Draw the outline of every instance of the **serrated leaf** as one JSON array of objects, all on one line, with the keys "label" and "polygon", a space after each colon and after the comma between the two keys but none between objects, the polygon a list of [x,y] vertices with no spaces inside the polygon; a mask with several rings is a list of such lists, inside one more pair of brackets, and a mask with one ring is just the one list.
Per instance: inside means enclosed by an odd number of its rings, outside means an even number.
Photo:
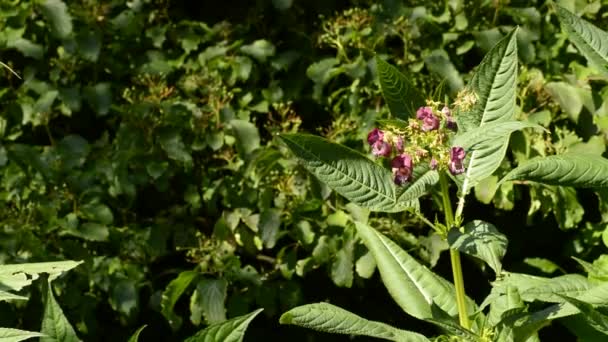
[{"label": "serrated leaf", "polygon": [[263,309],[259,309],[246,315],[240,316],[221,323],[211,325],[185,340],[184,342],[215,342],[219,341],[226,342],[242,342],[246,330],[249,324]]},{"label": "serrated leaf", "polygon": [[50,25],[51,31],[55,37],[62,39],[67,38],[72,32],[73,27],[72,24],[72,18],[68,11],[68,8],[62,0],[46,0],[40,4],[41,11]]},{"label": "serrated leaf", "polygon": [[413,179],[409,184],[409,186],[397,188],[398,200],[401,203],[406,203],[417,199],[430,191],[433,186],[439,182],[439,173],[434,170],[430,170],[428,166],[422,166],[414,168]]},{"label": "serrated leaf", "polygon": [[56,301],[53,294],[50,283],[46,282],[46,293],[44,313],[40,332],[46,336],[40,338],[40,342],[73,342],[80,341],[71,325],[65,316],[62,310]]},{"label": "serrated leaf", "polygon": [[[367,247],[374,256],[383,281],[391,296],[405,312],[415,317],[422,319],[433,317],[433,305],[454,317],[458,312],[454,286],[422,265],[392,241],[374,229],[359,222],[355,222],[356,227],[359,235]],[[474,312],[474,303],[468,299],[469,312]]]},{"label": "serrated leaf", "polygon": [[585,57],[601,72],[608,75],[608,34],[604,31],[598,28],[592,24],[578,17],[564,8],[556,5],[557,12],[562,28],[568,35],[568,37]]},{"label": "serrated leaf", "polygon": [[331,304],[325,303],[316,303],[297,307],[283,314],[280,318],[280,324],[291,324],[329,333],[343,334],[365,336],[373,337],[387,340],[407,342],[429,341],[425,336],[416,333],[398,329],[386,324],[365,319],[357,315]]},{"label": "serrated leaf", "polygon": [[608,187],[608,160],[599,156],[588,154],[572,154],[567,154],[535,158],[524,162],[514,169],[509,172],[499,183],[516,180],[523,180],[554,185],[581,187]]},{"label": "serrated leaf", "polygon": [[502,268],[501,261],[505,254],[508,243],[507,237],[499,232],[492,224],[480,220],[476,220],[465,224],[463,233],[457,229],[450,230],[448,237],[448,241],[451,247],[456,249],[463,253],[476,257],[484,261],[495,271],[496,275],[500,275]]},{"label": "serrated leaf", "polygon": [[[482,61],[470,84],[477,97],[477,101],[471,112],[465,113],[458,117],[459,128],[463,133],[489,124],[514,120],[515,108],[515,103],[517,72],[517,48],[516,33],[516,28],[492,48]],[[509,136],[503,136],[492,143],[488,143],[474,151],[470,155],[461,191],[465,194],[481,180],[489,176],[498,168],[504,157],[508,144]]]},{"label": "serrated leaf", "polygon": [[31,338],[40,337],[44,337],[45,335],[40,333],[16,329],[8,328],[0,328],[0,342],[17,342],[26,340]]},{"label": "serrated leaf", "polygon": [[425,105],[425,99],[418,91],[416,87],[411,83],[407,77],[394,67],[380,58],[376,56],[377,73],[384,98],[392,114],[397,118],[406,119],[413,116],[418,108]]},{"label": "serrated leaf", "polygon": [[564,300],[579,310],[584,318],[590,326],[602,333],[608,335],[608,316],[604,315],[599,312],[590,304],[571,297],[565,296],[561,296]]},{"label": "serrated leaf", "polygon": [[176,303],[183,293],[198,276],[198,272],[192,271],[186,271],[182,272],[168,284],[161,297],[161,312],[173,329],[176,330],[181,326],[182,320],[173,310]]},{"label": "serrated leaf", "polygon": [[139,340],[139,336],[144,329],[145,327],[146,329],[147,325],[144,325],[135,331],[135,333],[129,338],[128,342],[138,342]]},{"label": "serrated leaf", "polygon": [[226,299],[227,291],[227,282],[223,279],[202,279],[199,282],[191,298],[190,306],[191,312],[191,321],[196,325],[200,324],[201,319],[201,315],[204,316],[205,320],[208,324],[213,324],[220,323],[226,320],[226,312],[224,304]]},{"label": "serrated leaf", "polygon": [[468,151],[473,151],[486,145],[492,145],[498,140],[503,140],[509,137],[511,133],[526,128],[534,128],[542,130],[546,130],[541,126],[533,123],[521,121],[510,121],[502,122],[493,122],[468,131],[455,137],[452,143],[452,146],[459,146]]},{"label": "serrated leaf", "polygon": [[52,280],[58,277],[61,273],[72,269],[82,263],[82,261],[60,261],[56,262],[29,263],[21,264],[0,265],[0,284],[13,290],[19,291],[24,287],[29,285],[38,278],[40,273],[45,273],[49,274],[49,280]]}]

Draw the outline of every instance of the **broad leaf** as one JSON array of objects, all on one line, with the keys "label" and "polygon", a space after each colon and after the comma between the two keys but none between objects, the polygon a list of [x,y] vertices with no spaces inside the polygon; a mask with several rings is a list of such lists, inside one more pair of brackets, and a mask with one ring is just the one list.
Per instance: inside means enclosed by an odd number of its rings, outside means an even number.
[{"label": "broad leaf", "polygon": [[506,316],[509,311],[516,309],[522,309],[526,306],[522,300],[516,287],[509,286],[506,291],[504,295],[497,298],[491,302],[490,311],[488,315],[488,324],[492,326],[496,325]]},{"label": "broad leaf", "polygon": [[[392,241],[372,228],[362,223],[355,222],[360,237],[374,256],[384,284],[392,297],[405,312],[415,317],[423,319],[433,317],[433,305],[454,317],[458,313],[454,286],[422,265]],[[469,299],[469,312],[474,312],[474,304]]]},{"label": "broad leaf", "polygon": [[72,269],[82,263],[82,261],[60,261],[58,262],[53,262],[31,263],[20,264],[0,265],[0,284],[13,290],[19,291],[24,287],[29,285],[38,278],[40,273],[45,273],[49,274],[49,280],[52,280],[58,277],[61,273]]},{"label": "broad leaf", "polygon": [[465,224],[463,233],[457,229],[452,229],[448,235],[448,241],[451,247],[456,249],[464,253],[478,258],[484,261],[494,270],[497,275],[501,274],[502,266],[501,261],[505,254],[508,242],[506,236],[500,233],[492,224],[480,220],[476,220]]},{"label": "broad leaf", "polygon": [[139,340],[139,336],[144,329],[148,325],[144,325],[135,331],[135,333],[129,338],[128,342],[138,342]]},{"label": "broad leaf", "polygon": [[495,282],[492,291],[494,293],[505,293],[509,287],[516,287],[523,300],[529,302],[534,301],[557,302],[564,302],[558,295],[564,295],[573,297],[577,297],[587,292],[592,288],[591,285],[585,277],[577,274],[569,274],[552,278],[547,278],[517,273],[508,273],[500,280]]},{"label": "broad leaf", "polygon": [[174,305],[183,293],[198,276],[198,272],[192,271],[184,271],[179,274],[177,278],[173,279],[167,286],[162,295],[161,302],[161,312],[167,320],[172,328],[176,330],[181,326],[182,320],[173,310]]},{"label": "broad leaf", "polygon": [[0,328],[0,342],[17,342],[26,340],[31,338],[40,337],[44,337],[45,335],[40,333],[16,329],[6,328]]},{"label": "broad leaf", "polygon": [[[482,61],[470,84],[477,97],[477,101],[471,112],[462,114],[458,119],[462,133],[494,123],[512,121],[515,113],[515,103],[517,72],[517,46],[515,29],[499,42],[496,46],[492,48]],[[489,176],[498,168],[504,157],[508,145],[509,135],[495,139],[494,143],[487,143],[470,154],[469,160],[462,187],[463,194],[465,194],[481,180]]]},{"label": "broad leaf", "polygon": [[297,307],[283,314],[280,319],[280,324],[291,324],[330,333],[369,336],[394,341],[410,341],[414,342],[419,341],[430,341],[425,337],[417,333],[401,330],[380,322],[370,321],[350,312],[336,306],[326,303],[317,303]]},{"label": "broad leaf", "polygon": [[555,185],[582,187],[608,187],[608,160],[599,156],[588,154],[577,154],[569,153],[562,155],[556,155],[531,159],[521,164],[516,168],[509,172],[499,183],[506,181],[519,180],[523,180]]},{"label": "broad leaf", "polygon": [[603,333],[604,334],[608,335],[608,316],[605,315],[599,312],[590,304],[571,297],[565,296],[561,296],[564,300],[579,310],[584,318],[590,326]]},{"label": "broad leaf", "polygon": [[578,17],[562,7],[556,6],[559,19],[563,30],[568,33],[568,37],[586,58],[597,68],[603,73],[608,74],[608,34],[604,31],[598,28],[592,24]]},{"label": "broad leaf", "polygon": [[50,283],[45,282],[46,291],[45,306],[41,329],[41,333],[46,335],[39,340],[42,342],[73,342],[80,341],[71,325],[65,316],[62,310],[56,301],[53,294]]},{"label": "broad leaf", "polygon": [[438,183],[439,179],[439,175],[437,171],[431,170],[426,166],[420,166],[415,168],[414,167],[413,179],[407,187],[401,187],[397,188],[397,194],[399,203],[401,204],[416,200],[423,195],[429,192],[434,185]]},{"label": "broad leaf", "polygon": [[380,58],[376,57],[377,72],[384,98],[391,112],[395,117],[403,119],[413,116],[417,109],[425,104],[425,99],[418,91],[416,87],[401,72],[391,65]]},{"label": "broad leaf", "polygon": [[219,341],[226,342],[242,342],[246,330],[249,324],[263,309],[259,309],[246,315],[240,316],[221,323],[211,325],[185,340],[185,342],[215,342]]},{"label": "broad leaf", "polygon": [[40,8],[43,14],[50,25],[51,31],[55,37],[62,39],[67,38],[72,32],[73,27],[72,22],[72,18],[68,11],[68,8],[62,0],[45,0],[40,4]]},{"label": "broad leaf", "polygon": [[227,282],[223,279],[202,279],[198,282],[197,286],[192,295],[190,303],[191,315],[191,321],[196,325],[200,324],[202,315],[205,319],[208,324],[213,324],[222,322],[226,320],[226,312],[224,304],[227,293]]},{"label": "broad leaf", "polygon": [[[280,136],[296,156],[302,161],[303,165],[321,181],[350,201],[374,211],[395,212],[401,211],[407,208],[409,202],[403,201],[398,197],[402,189],[398,190],[394,184],[390,173],[387,169],[369,159],[358,152],[346,147],[328,141],[317,136],[302,134],[285,134]],[[413,196],[411,194],[406,197],[411,200]]]},{"label": "broad leaf", "polygon": [[514,131],[521,130],[525,128],[534,128],[544,130],[542,126],[533,123],[521,121],[510,121],[502,122],[493,122],[468,131],[455,137],[452,143],[453,146],[459,146],[468,151],[473,151],[495,143],[498,140],[503,140],[509,137]]}]

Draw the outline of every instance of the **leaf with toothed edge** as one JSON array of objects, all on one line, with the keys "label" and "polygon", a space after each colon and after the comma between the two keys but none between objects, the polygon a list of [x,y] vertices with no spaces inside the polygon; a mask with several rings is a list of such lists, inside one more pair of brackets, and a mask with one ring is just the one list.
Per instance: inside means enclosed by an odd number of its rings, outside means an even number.
[{"label": "leaf with toothed edge", "polygon": [[418,108],[425,105],[425,99],[418,91],[414,85],[397,69],[377,56],[376,58],[377,72],[383,96],[392,114],[398,118],[405,119],[412,116]]}]

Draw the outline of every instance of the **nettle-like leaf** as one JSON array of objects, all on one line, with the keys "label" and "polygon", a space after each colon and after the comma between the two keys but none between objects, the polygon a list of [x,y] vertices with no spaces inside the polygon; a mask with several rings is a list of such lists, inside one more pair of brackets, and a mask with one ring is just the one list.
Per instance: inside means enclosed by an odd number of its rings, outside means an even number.
[{"label": "nettle-like leaf", "polygon": [[58,341],[67,342],[75,342],[80,340],[77,336],[75,331],[70,323],[65,316],[61,308],[54,298],[50,283],[46,283],[46,289],[47,287],[44,312],[41,329],[41,333],[46,336],[40,338],[40,342],[54,342]]},{"label": "nettle-like leaf", "polygon": [[502,122],[493,122],[468,131],[455,137],[452,143],[453,146],[458,146],[462,147],[466,150],[474,151],[493,144],[498,140],[503,140],[509,137],[513,132],[527,128],[532,128],[544,130],[546,129],[538,124],[521,121],[510,121]]},{"label": "nettle-like leaf", "polygon": [[218,341],[229,342],[242,342],[247,328],[250,323],[263,309],[259,309],[255,311],[245,315],[233,318],[224,322],[211,325],[185,340],[185,342],[214,342]]},{"label": "nettle-like leaf", "polygon": [[501,274],[502,266],[501,261],[505,254],[508,242],[506,236],[500,233],[492,224],[480,220],[476,220],[465,224],[463,233],[457,229],[452,229],[448,235],[448,240],[450,247],[458,250],[464,253],[478,258],[484,261],[494,270],[497,275]]},{"label": "nettle-like leaf", "polygon": [[200,324],[201,320],[201,316],[203,316],[208,324],[213,324],[222,322],[226,320],[226,315],[224,303],[227,295],[227,288],[228,284],[226,280],[222,279],[201,279],[198,283],[191,297],[190,303],[191,315],[191,321],[196,325]]},{"label": "nettle-like leaf", "polygon": [[412,205],[412,201],[421,196],[428,187],[438,180],[436,172],[425,168],[415,170],[414,179],[408,186],[399,188],[394,185],[390,171],[358,152],[347,147],[330,142],[321,137],[305,134],[285,134],[280,136],[294,154],[298,157],[305,167],[321,181],[353,203],[374,211],[389,212],[399,212],[407,209]]},{"label": "nettle-like leaf", "polygon": [[516,168],[510,171],[499,183],[507,181],[520,180],[532,181],[545,184],[556,185],[580,187],[604,187],[608,186],[608,160],[599,156],[588,154],[578,154],[568,153],[563,155],[556,155],[531,159],[521,164]]},{"label": "nettle-like leaf", "polygon": [[608,74],[608,34],[604,31],[598,28],[592,24],[578,17],[564,8],[556,5],[557,12],[562,28],[568,35],[569,39],[589,61],[592,64],[599,70],[605,74]]},{"label": "nettle-like leaf", "polygon": [[28,331],[16,329],[6,328],[0,328],[0,342],[17,342],[26,340],[32,338],[39,337],[43,337],[46,335],[36,332]]},{"label": "nettle-like leaf", "polygon": [[[463,113],[458,119],[459,127],[463,134],[474,129],[491,124],[512,121],[515,113],[515,105],[517,70],[517,53],[516,28],[492,48],[482,61],[470,84],[477,97],[477,101],[471,112]],[[486,143],[471,151],[462,187],[464,195],[481,180],[489,176],[498,168],[504,157],[508,146],[509,136],[505,135],[490,142]]]},{"label": "nettle-like leaf", "polygon": [[176,330],[182,325],[182,319],[175,313],[173,309],[177,301],[183,293],[198,276],[198,272],[192,271],[186,271],[182,272],[168,284],[161,297],[161,312],[173,329]]},{"label": "nettle-like leaf", "polygon": [[[359,235],[374,257],[384,283],[392,297],[405,312],[420,319],[437,317],[433,312],[434,305],[451,316],[456,316],[458,312],[454,286],[446,280],[435,274],[417,261],[392,241],[374,229],[359,222],[355,223]],[[468,312],[474,312],[476,306],[472,300],[468,300]]]},{"label": "nettle-like leaf", "polygon": [[376,57],[377,72],[384,99],[394,117],[405,119],[410,117],[415,113],[417,109],[425,104],[425,99],[418,91],[416,87],[399,70],[380,58]]},{"label": "nettle-like leaf", "polygon": [[401,330],[380,322],[371,321],[338,307],[327,303],[317,303],[297,307],[283,314],[280,319],[280,324],[291,324],[329,333],[369,336],[394,341],[412,342],[423,341],[429,341],[426,337],[417,333]]},{"label": "nettle-like leaf", "polygon": [[72,269],[82,263],[82,261],[60,261],[56,262],[29,263],[21,264],[0,265],[0,285],[19,292],[23,287],[28,286],[43,273],[49,274],[49,280],[52,280],[58,277],[61,273]]}]

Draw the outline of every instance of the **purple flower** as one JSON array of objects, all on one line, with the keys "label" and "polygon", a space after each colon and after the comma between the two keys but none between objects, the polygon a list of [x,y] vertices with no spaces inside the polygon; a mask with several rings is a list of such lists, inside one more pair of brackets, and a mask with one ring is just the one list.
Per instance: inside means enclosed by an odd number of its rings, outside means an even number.
[{"label": "purple flower", "polygon": [[438,165],[438,161],[434,158],[432,158],[429,165],[431,170],[436,170]]},{"label": "purple flower", "polygon": [[404,145],[404,141],[403,137],[399,136],[395,145],[396,148],[399,153],[402,153],[403,151]]},{"label": "purple flower", "polygon": [[412,175],[413,165],[412,158],[407,154],[400,154],[393,159],[391,163],[393,176],[394,176],[394,182],[398,185],[402,185],[410,180]]},{"label": "purple flower", "polygon": [[447,128],[453,131],[457,131],[457,125],[455,121],[452,117],[448,117],[446,121],[446,128]]},{"label": "purple flower", "polygon": [[373,130],[368,133],[368,137],[367,138],[369,145],[372,145],[379,141],[383,140],[384,136],[384,132],[378,129],[379,128],[374,128]]},{"label": "purple flower", "polygon": [[462,147],[452,147],[450,153],[450,159],[448,167],[450,172],[454,175],[460,174],[464,172],[464,166],[463,162],[465,158],[466,153]]},{"label": "purple flower", "polygon": [[421,107],[417,110],[416,115],[417,119],[422,120],[423,120],[430,115],[434,115],[433,114],[432,108],[427,106],[428,107]]},{"label": "purple flower", "polygon": [[435,130],[439,128],[440,121],[439,120],[433,113],[429,114],[421,120],[423,121],[422,130],[426,132],[428,131]]},{"label": "purple flower", "polygon": [[390,156],[392,148],[390,144],[389,143],[382,140],[377,140],[372,146],[372,154],[376,156],[382,156],[386,157]]}]

